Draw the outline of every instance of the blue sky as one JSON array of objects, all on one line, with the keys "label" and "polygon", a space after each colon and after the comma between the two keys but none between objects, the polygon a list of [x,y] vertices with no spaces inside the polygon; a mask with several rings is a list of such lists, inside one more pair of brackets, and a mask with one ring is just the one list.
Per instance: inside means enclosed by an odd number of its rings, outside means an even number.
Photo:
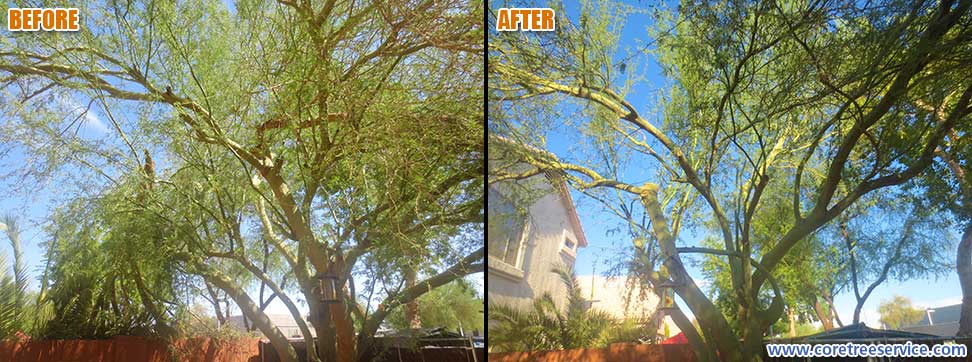
[{"label": "blue sky", "polygon": [[[615,231],[621,225],[619,217],[604,209],[602,204],[576,191],[572,191],[580,218],[589,243],[588,248],[578,250],[575,268],[578,275],[602,274],[616,262],[622,250],[631,246],[627,234]],[[888,281],[875,289],[864,306],[861,320],[873,328],[879,326],[877,309],[880,302],[896,295],[907,296],[918,307],[935,307],[961,303],[961,293],[956,273],[952,271],[940,278],[932,277],[901,282],[897,281]],[[626,98],[643,114],[649,113],[654,107],[653,102],[665,85],[665,80],[658,65],[651,54],[641,53],[637,57],[644,62],[643,76],[645,80],[634,85]],[[621,31],[622,54],[626,47],[636,49],[650,41],[647,30],[653,22],[649,13],[657,4],[650,2],[631,1],[626,4],[647,11],[630,15]],[[566,124],[569,120],[555,120],[554,130],[547,134],[547,147],[559,156],[569,158],[572,153],[579,152],[577,131]],[[841,320],[846,324],[852,321],[856,301],[852,293],[845,292],[835,297],[835,304]],[[680,236],[680,246],[700,246],[701,236],[687,231]],[[579,19],[578,1],[565,1],[566,15],[575,22]],[[705,288],[709,283],[703,278],[699,268],[688,263],[688,268],[696,282]],[[653,167],[633,160],[626,169],[633,170],[642,170]],[[627,177],[640,177],[645,172],[625,171]],[[692,313],[684,304],[678,301],[684,312]],[[535,2],[537,7],[547,6],[540,2]],[[493,3],[494,9],[502,3]],[[516,6],[529,6],[527,2]],[[683,255],[684,260],[693,258]]]},{"label": "blue sky", "polygon": [[[31,277],[31,288],[36,290],[38,285],[37,277],[41,273],[44,250],[39,245],[45,241],[47,236],[42,230],[46,218],[57,205],[56,199],[68,190],[53,184],[24,184],[15,178],[0,178],[0,215],[12,215],[17,217],[21,231],[21,240],[24,259]],[[88,113],[83,112],[86,106],[76,101],[62,101],[63,109],[69,117],[81,117],[78,135],[89,140],[104,136],[109,130],[103,115],[94,105]],[[29,161],[18,148],[0,158],[0,176],[16,171]],[[0,239],[0,253],[6,256],[7,264],[13,264],[13,253],[5,233]],[[14,126],[20,121],[3,116],[0,120]]]},{"label": "blue sky", "polygon": [[[78,191],[61,184],[26,185],[13,178],[0,178],[0,215],[12,214],[18,217],[21,229],[21,240],[24,260],[28,267],[30,289],[37,290],[39,282],[38,277],[42,273],[45,249],[41,246],[49,236],[43,231],[43,227],[52,211],[60,205],[59,198],[68,197],[64,193]],[[88,140],[102,140],[109,143],[122,144],[114,130],[100,103],[95,102],[87,114],[82,114],[89,99],[81,95],[74,95],[74,97],[58,98],[58,102],[70,116],[81,117],[81,122],[77,135]],[[21,152],[15,150],[7,154],[0,155],[0,175],[5,175],[21,168],[28,161]],[[13,254],[8,240],[5,234],[0,234],[0,253],[4,254],[9,268],[13,261]],[[466,277],[477,289],[480,296],[484,295],[484,273],[477,273]],[[112,115],[117,118],[134,120],[137,116],[127,107],[119,107],[118,109],[112,108]],[[268,308],[268,313],[290,313],[279,299],[275,299]],[[164,152],[152,152],[160,175],[165,173],[166,161],[160,157]],[[19,121],[15,118],[0,116],[0,126],[16,126]],[[235,1],[223,0],[229,11],[235,12]],[[143,145],[151,150],[155,146]],[[302,311],[307,312],[305,306]]]},{"label": "blue sky", "polygon": [[[55,184],[41,185],[41,192],[30,192],[19,190],[25,186],[32,187],[36,185],[22,185],[11,179],[0,179],[0,190],[4,190],[0,195],[0,215],[12,214],[17,216],[20,224],[23,256],[28,269],[30,285],[29,289],[39,290],[38,276],[42,274],[45,249],[41,245],[50,237],[42,230],[48,217],[54,209],[60,205],[58,199],[67,189],[62,185]],[[78,135],[87,139],[112,139],[118,137],[109,127],[110,123],[98,106],[94,106],[84,117]],[[0,159],[0,175],[14,171],[26,161],[24,155],[19,152],[13,152]],[[0,253],[6,256],[7,268],[13,265],[13,252],[5,234],[0,234]],[[466,278],[473,283],[480,296],[484,295],[484,273],[477,273]],[[268,314],[289,314],[287,307],[276,298],[267,309]],[[74,109],[76,116],[81,114],[81,106],[69,106],[67,110]],[[19,122],[15,119],[0,118],[2,122]],[[164,162],[157,162],[160,172],[165,167]],[[299,307],[307,314],[306,304]],[[300,293],[291,293],[292,297]],[[115,117],[120,117],[116,110]],[[238,314],[238,309],[232,313]],[[10,273],[10,269],[4,272]]]},{"label": "blue sky", "polygon": [[[610,230],[619,226],[619,218],[603,208],[600,203],[576,191],[572,191],[580,220],[589,244],[587,248],[579,249],[575,265],[577,275],[602,274],[615,262],[622,249],[630,247],[630,239],[625,235]],[[940,278],[931,277],[900,282],[888,281],[876,288],[864,305],[861,321],[872,327],[879,326],[877,309],[880,302],[889,299],[896,294],[910,298],[916,307],[937,307],[961,303],[961,291],[956,273],[952,271]],[[852,292],[846,292],[835,297],[835,305],[841,319],[846,325],[852,320],[856,302]],[[709,284],[699,268],[687,262],[687,268],[697,283],[704,288]],[[680,241],[680,246],[698,246],[701,238],[684,232]],[[678,299],[682,310],[691,316],[691,311]],[[692,260],[692,256],[682,255],[683,260]]]}]

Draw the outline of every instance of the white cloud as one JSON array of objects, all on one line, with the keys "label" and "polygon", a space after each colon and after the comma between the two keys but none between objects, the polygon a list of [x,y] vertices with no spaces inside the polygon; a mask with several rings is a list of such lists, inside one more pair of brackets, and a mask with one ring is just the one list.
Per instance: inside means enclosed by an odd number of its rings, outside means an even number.
[{"label": "white cloud", "polygon": [[77,117],[82,116],[81,122],[83,127],[87,130],[103,134],[109,132],[109,129],[105,122],[96,114],[97,108],[94,104],[89,108],[84,104],[79,103],[76,99],[67,99],[60,102],[62,107],[65,109],[70,117]]},{"label": "white cloud", "polygon": [[106,133],[110,130],[108,128],[102,120],[94,114],[93,110],[87,113],[84,118],[85,120],[85,126],[93,130],[97,131],[101,133]]},{"label": "white cloud", "polygon": [[865,323],[868,327],[875,328],[881,328],[880,313],[875,309],[863,309],[861,313],[861,322]]},{"label": "white cloud", "polygon": [[[100,133],[105,133],[109,132],[109,129],[99,116],[95,114],[96,110],[94,106],[84,114],[83,119],[83,123],[85,127],[89,130],[94,131]],[[76,111],[78,115],[86,110],[84,108],[80,108]]]}]

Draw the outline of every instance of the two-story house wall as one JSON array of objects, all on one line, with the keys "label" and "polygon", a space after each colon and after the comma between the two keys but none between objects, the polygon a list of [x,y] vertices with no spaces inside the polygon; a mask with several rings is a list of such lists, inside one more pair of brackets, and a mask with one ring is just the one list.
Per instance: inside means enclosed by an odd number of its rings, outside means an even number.
[{"label": "two-story house wall", "polygon": [[[488,208],[488,263],[487,276],[489,280],[487,298],[490,303],[499,303],[521,308],[530,308],[534,299],[546,293],[550,293],[560,309],[566,306],[567,289],[560,277],[551,271],[558,265],[573,267],[578,248],[587,247],[587,242],[567,186],[562,177],[555,174],[542,173],[514,183],[498,183],[489,186],[487,198]],[[517,197],[526,193],[533,197]]]}]

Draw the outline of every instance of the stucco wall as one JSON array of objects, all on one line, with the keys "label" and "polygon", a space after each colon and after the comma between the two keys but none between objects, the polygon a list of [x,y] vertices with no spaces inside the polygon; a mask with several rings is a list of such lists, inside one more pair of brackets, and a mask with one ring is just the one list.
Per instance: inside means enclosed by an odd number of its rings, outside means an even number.
[{"label": "stucco wall", "polygon": [[633,285],[629,288],[625,278],[609,278],[598,275],[582,275],[578,277],[584,297],[592,301],[592,307],[606,312],[615,318],[620,319],[630,318],[643,320],[651,318],[658,303],[658,297],[651,290]]},{"label": "stucco wall", "polygon": [[696,357],[690,346],[686,344],[672,344],[668,345],[652,344],[614,344],[606,348],[561,350],[555,351],[541,351],[498,353],[490,353],[488,357],[489,361],[502,362],[574,362],[578,361],[593,362],[624,362],[628,361],[645,362],[667,362],[671,361],[686,362],[696,361]]},{"label": "stucco wall", "polygon": [[157,362],[179,361],[192,362],[257,362],[261,360],[258,338],[246,338],[235,340],[220,340],[204,338],[179,339],[168,341],[139,337],[116,336],[111,339],[97,340],[74,340],[0,341],[0,361],[35,362],[47,361],[106,362],[119,362],[134,361]]},{"label": "stucco wall", "polygon": [[[617,319],[631,319],[647,321],[653,317],[660,299],[649,289],[640,287],[636,285],[628,285],[626,278],[620,277],[609,278],[598,275],[582,275],[577,277],[581,287],[584,298],[592,300],[592,308],[603,311]],[[680,333],[680,329],[676,326],[671,318],[666,316],[662,321],[657,332],[664,337],[670,337]]]},{"label": "stucco wall", "polygon": [[541,179],[545,182],[532,182],[531,187],[542,195],[528,208],[527,225],[525,232],[525,243],[521,266],[522,278],[512,273],[505,273],[500,270],[509,270],[509,266],[494,258],[488,260],[487,276],[489,280],[487,298],[490,303],[499,303],[524,308],[531,307],[533,299],[547,292],[551,294],[559,307],[564,309],[566,298],[566,288],[558,275],[551,271],[554,266],[562,263],[572,267],[575,259],[561,252],[565,236],[577,243],[578,238],[573,229],[561,194],[555,190],[544,176],[535,176],[534,179]]}]

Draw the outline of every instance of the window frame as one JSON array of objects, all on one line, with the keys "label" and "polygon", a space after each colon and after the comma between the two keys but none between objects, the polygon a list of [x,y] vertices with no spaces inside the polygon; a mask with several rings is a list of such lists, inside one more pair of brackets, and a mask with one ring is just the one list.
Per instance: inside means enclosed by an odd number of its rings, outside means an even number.
[{"label": "window frame", "polygon": [[[577,247],[577,242],[573,236],[567,231],[569,230],[565,228],[562,233],[560,244],[560,252],[565,255],[571,257],[572,259],[576,259]],[[572,244],[569,248],[567,245],[568,241]]]},{"label": "window frame", "polygon": [[[509,261],[505,260],[505,255],[502,257],[489,253],[489,247],[487,251],[489,270],[498,272],[502,275],[518,280],[524,278],[524,272],[522,268],[525,256],[527,243],[532,227],[529,213],[519,218],[520,232],[516,237],[511,237],[510,244],[512,244],[512,239],[516,239],[516,250],[511,264]],[[492,186],[488,186],[491,190],[505,199],[503,202],[513,203],[501,190]],[[508,253],[509,243],[504,250]],[[487,244],[489,242],[487,237]]]}]

